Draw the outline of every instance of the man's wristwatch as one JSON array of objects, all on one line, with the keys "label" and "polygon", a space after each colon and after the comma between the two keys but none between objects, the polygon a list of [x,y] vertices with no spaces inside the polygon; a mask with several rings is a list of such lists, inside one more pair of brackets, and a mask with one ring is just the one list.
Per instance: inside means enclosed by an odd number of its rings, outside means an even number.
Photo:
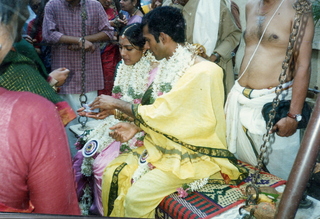
[{"label": "man's wristwatch", "polygon": [[287,114],[288,118],[289,117],[296,120],[298,122],[299,122],[303,119],[302,118],[301,114],[291,114],[289,111]]},{"label": "man's wristwatch", "polygon": [[215,63],[218,63],[220,61],[221,55],[219,53],[215,52],[211,54],[217,57],[216,58]]}]

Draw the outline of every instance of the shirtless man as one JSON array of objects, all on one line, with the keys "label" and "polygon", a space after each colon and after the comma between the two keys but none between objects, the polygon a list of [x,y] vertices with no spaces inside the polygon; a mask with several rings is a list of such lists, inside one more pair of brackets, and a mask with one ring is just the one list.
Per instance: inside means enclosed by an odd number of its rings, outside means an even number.
[{"label": "shirtless man", "polygon": [[[227,138],[229,150],[237,155],[240,160],[256,165],[257,161],[256,157],[263,142],[262,136],[266,133],[266,124],[262,116],[261,111],[264,104],[273,100],[275,96],[275,88],[279,83],[279,78],[282,68],[282,63],[285,58],[290,35],[294,21],[295,11],[293,5],[296,0],[248,0],[246,7],[246,15],[247,25],[244,37],[246,45],[245,52],[240,69],[239,77],[228,97],[225,110],[227,121]],[[268,170],[272,173],[282,178],[287,179],[300,145],[300,133],[297,129],[298,121],[298,116],[301,112],[307,92],[310,76],[310,65],[314,27],[313,19],[311,13],[306,13],[303,16],[300,26],[300,30],[294,47],[293,54],[287,73],[286,83],[279,99],[291,100],[289,116],[283,118],[274,125],[271,131],[276,134],[272,136],[268,158],[265,163]],[[261,44],[258,43],[262,36]],[[267,24],[271,18],[270,25]]]}]

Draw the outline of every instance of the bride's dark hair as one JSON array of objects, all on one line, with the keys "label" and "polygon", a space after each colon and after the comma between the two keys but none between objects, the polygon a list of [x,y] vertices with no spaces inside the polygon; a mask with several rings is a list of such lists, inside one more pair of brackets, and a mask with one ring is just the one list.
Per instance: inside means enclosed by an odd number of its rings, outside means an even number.
[{"label": "bride's dark hair", "polygon": [[140,23],[133,23],[123,28],[122,31],[119,36],[122,37],[126,37],[132,45],[138,47],[137,49],[142,50],[144,47],[145,43],[145,39],[143,36],[142,27]]}]

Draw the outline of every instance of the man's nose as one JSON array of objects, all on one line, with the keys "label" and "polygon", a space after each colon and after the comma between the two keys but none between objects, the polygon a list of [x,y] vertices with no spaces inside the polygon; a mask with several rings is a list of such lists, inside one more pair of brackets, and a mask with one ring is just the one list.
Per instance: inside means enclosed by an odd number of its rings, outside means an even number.
[{"label": "man's nose", "polygon": [[151,49],[150,48],[149,42],[146,42],[144,48],[147,50]]}]

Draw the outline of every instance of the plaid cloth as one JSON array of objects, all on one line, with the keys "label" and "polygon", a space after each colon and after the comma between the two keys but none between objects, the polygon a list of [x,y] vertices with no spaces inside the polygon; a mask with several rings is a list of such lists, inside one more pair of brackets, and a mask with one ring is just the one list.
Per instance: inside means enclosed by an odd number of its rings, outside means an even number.
[{"label": "plaid cloth", "polygon": [[[52,69],[64,67],[70,70],[70,73],[65,84],[61,87],[60,92],[62,94],[80,94],[82,90],[81,89],[82,55],[81,50],[76,51],[68,50],[68,45],[57,44],[62,35],[70,36],[81,37],[82,24],[81,9],[80,4],[74,7],[70,6],[66,0],[51,0],[46,5],[42,31],[43,41],[54,44],[52,47]],[[91,35],[103,32],[107,34],[112,40],[113,34],[113,28],[110,26],[107,15],[104,10],[100,2],[93,0],[86,0],[85,4],[86,4],[87,17],[86,24],[86,35]],[[93,53],[89,52],[86,52],[85,72],[86,76],[85,92],[89,92],[102,89],[104,88],[103,80],[103,76],[99,43],[95,43],[96,49]]]}]

